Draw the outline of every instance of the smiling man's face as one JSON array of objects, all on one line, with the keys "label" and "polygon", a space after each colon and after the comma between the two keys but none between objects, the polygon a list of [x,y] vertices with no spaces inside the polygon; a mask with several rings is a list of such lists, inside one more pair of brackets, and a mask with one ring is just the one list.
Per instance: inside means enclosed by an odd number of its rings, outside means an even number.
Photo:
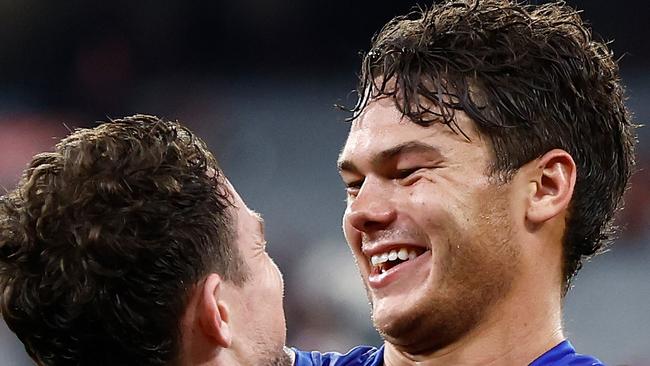
[{"label": "smiling man's face", "polygon": [[436,350],[457,340],[477,328],[491,307],[507,295],[517,272],[520,248],[512,240],[513,217],[510,203],[512,195],[509,184],[500,184],[488,176],[491,154],[489,144],[475,130],[473,122],[462,112],[456,112],[456,122],[470,140],[439,123],[425,128],[403,118],[390,98],[373,100],[353,123],[339,161],[340,174],[347,187],[347,206],[343,220],[344,233],[355,257],[372,305],[372,315],[375,326],[389,342],[409,352],[417,353]]}]

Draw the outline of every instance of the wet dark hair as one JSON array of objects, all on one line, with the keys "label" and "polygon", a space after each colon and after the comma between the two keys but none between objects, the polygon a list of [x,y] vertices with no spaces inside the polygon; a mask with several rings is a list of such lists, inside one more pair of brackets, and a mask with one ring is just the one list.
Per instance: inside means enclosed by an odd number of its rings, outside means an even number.
[{"label": "wet dark hair", "polygon": [[56,145],[54,152],[35,155],[17,188],[0,199],[0,312],[11,330],[15,332],[32,358],[42,365],[167,365],[176,362],[180,348],[180,322],[192,287],[209,273],[216,272],[239,285],[245,281],[247,273],[238,251],[231,243],[234,237],[232,201],[225,179],[214,158],[200,139],[180,124],[143,114],[107,122],[91,129],[79,129]]},{"label": "wet dark hair", "polygon": [[429,9],[419,8],[407,15],[394,18],[373,38],[371,49],[364,57],[357,91],[359,98],[350,119],[357,118],[371,100],[385,97],[392,98],[400,111],[413,122],[425,126],[439,122],[447,124],[452,130],[465,135],[454,122],[454,112],[460,110],[472,118],[481,134],[489,137],[495,157],[489,173],[506,183],[521,166],[554,148],[565,149],[573,158],[577,166],[577,179],[564,238],[564,267],[565,292],[585,259],[601,251],[614,234],[613,217],[619,206],[634,164],[635,127],[626,108],[617,64],[606,44],[595,40],[575,10],[558,2],[538,6],[522,4],[507,0],[456,0],[434,5]]}]

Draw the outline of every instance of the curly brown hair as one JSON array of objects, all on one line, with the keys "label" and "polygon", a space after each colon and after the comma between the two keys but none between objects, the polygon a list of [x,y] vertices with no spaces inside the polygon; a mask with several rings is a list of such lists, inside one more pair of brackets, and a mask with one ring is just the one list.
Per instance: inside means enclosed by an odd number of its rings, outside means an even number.
[{"label": "curly brown hair", "polygon": [[490,174],[505,182],[524,164],[555,148],[565,149],[577,163],[577,179],[564,239],[564,293],[585,259],[601,251],[615,232],[612,223],[634,165],[635,126],[626,108],[617,64],[605,43],[595,40],[576,10],[557,2],[536,6],[508,0],[454,0],[435,5],[428,9],[419,8],[407,15],[394,18],[373,38],[371,49],[364,57],[357,92],[359,97],[351,119],[357,118],[371,100],[383,97],[391,97],[401,112],[415,123],[425,126],[438,122],[445,123],[453,130],[466,136],[454,122],[454,111],[462,110],[473,119],[481,133],[490,139],[494,154]]},{"label": "curly brown hair", "polygon": [[232,200],[217,162],[204,143],[180,124],[144,114],[107,122],[91,129],[79,129],[56,145],[54,152],[42,153],[34,157],[17,188],[1,198],[0,207],[0,310],[6,322],[24,344],[29,355],[42,365],[165,365],[174,363],[179,353],[180,322],[191,287],[210,272],[217,272],[227,280],[242,285],[248,273],[237,249],[232,247],[233,230]]}]

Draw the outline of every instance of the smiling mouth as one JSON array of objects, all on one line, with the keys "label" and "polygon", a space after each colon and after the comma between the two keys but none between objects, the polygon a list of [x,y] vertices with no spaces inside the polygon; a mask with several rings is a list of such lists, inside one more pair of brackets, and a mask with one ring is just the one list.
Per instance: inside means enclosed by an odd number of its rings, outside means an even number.
[{"label": "smiling mouth", "polygon": [[401,247],[388,250],[371,256],[369,262],[371,270],[371,274],[383,274],[393,268],[401,264],[414,259],[427,251],[423,248],[405,247]]}]

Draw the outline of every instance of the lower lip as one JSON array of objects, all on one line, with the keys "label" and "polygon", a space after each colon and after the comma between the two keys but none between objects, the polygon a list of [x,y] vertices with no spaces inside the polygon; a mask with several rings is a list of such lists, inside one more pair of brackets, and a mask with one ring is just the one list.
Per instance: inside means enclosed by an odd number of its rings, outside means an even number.
[{"label": "lower lip", "polygon": [[413,272],[419,266],[425,265],[430,262],[431,255],[431,251],[428,250],[414,259],[402,263],[381,274],[370,274],[368,277],[368,283],[371,288],[376,289],[382,288],[397,280],[401,277],[409,274],[409,272]]}]

